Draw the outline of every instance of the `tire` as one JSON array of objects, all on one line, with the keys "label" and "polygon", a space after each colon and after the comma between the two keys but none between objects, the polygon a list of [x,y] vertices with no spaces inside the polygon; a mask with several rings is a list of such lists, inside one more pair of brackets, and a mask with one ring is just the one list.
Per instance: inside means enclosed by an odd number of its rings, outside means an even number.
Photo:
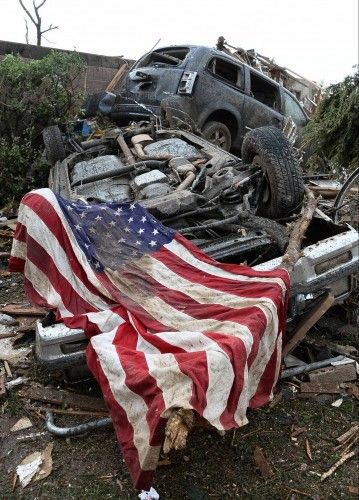
[{"label": "tire", "polygon": [[244,164],[258,164],[264,173],[263,181],[259,187],[260,191],[260,195],[256,213],[263,216],[274,219],[286,217],[301,209],[304,193],[304,183],[301,170],[298,163],[293,147],[283,133],[278,128],[267,126],[254,129],[245,135],[242,145],[242,160]]},{"label": "tire", "polygon": [[64,145],[61,132],[58,126],[51,126],[44,129],[42,133],[43,140],[45,147],[46,155],[47,159],[51,166],[54,166],[57,161],[62,161],[66,156]]},{"label": "tire", "polygon": [[208,121],[204,126],[202,130],[202,134],[205,139],[221,148],[226,151],[230,150],[232,143],[232,138],[231,133],[228,127],[224,124],[220,122],[214,121]]}]

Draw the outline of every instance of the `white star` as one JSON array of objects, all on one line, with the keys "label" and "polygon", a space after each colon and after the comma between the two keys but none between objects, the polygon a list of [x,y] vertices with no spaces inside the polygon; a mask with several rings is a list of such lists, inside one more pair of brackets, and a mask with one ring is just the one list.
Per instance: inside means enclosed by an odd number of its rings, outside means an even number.
[{"label": "white star", "polygon": [[140,234],[144,233],[144,229],[142,228],[141,227],[138,231],[138,234]]},{"label": "white star", "polygon": [[86,213],[85,212],[81,212],[80,216],[81,218],[85,218],[86,217]]},{"label": "white star", "polygon": [[153,240],[150,240],[152,241],[148,244],[152,247],[153,247],[157,245],[157,242]]},{"label": "white star", "polygon": [[136,205],[135,204],[131,204],[130,206],[130,210],[133,211],[136,207]]},{"label": "white star", "polygon": [[141,244],[141,241],[138,240],[137,239],[135,244],[138,246],[142,245]]},{"label": "white star", "polygon": [[125,238],[120,238],[118,241],[118,243],[124,243],[126,241]]},{"label": "white star", "polygon": [[115,226],[116,224],[116,222],[115,221],[111,221],[110,224],[110,226]]},{"label": "white star", "polygon": [[67,205],[68,210],[70,211],[74,210],[73,209],[71,205]]},{"label": "white star", "polygon": [[143,223],[147,221],[147,219],[144,215],[141,219],[142,224]]},{"label": "white star", "polygon": [[91,226],[89,230],[92,234],[96,234],[96,232],[95,228]]},{"label": "white star", "polygon": [[97,269],[100,268],[100,264],[101,263],[97,262],[96,261],[95,266]]},{"label": "white star", "polygon": [[75,228],[78,230],[81,230],[81,226],[78,224],[76,226],[75,224]]},{"label": "white star", "polygon": [[122,212],[124,210],[120,207],[115,211],[115,215],[119,216]]},{"label": "white star", "polygon": [[88,244],[84,244],[84,245],[86,248],[87,249],[91,246]]},{"label": "white star", "polygon": [[129,224],[130,223],[135,219],[132,217],[130,217],[128,220]]},{"label": "white star", "polygon": [[95,219],[97,221],[103,220],[102,219],[102,217],[98,215],[97,216]]},{"label": "white star", "polygon": [[110,238],[112,236],[111,232],[107,232],[106,235],[106,237]]},{"label": "white star", "polygon": [[100,209],[103,210],[107,210],[107,207],[105,206],[101,206]]},{"label": "white star", "polygon": [[160,232],[156,229],[154,229],[152,233],[154,235],[156,235]]},{"label": "white star", "polygon": [[124,231],[128,233],[132,231],[127,227],[123,230],[126,230]]}]

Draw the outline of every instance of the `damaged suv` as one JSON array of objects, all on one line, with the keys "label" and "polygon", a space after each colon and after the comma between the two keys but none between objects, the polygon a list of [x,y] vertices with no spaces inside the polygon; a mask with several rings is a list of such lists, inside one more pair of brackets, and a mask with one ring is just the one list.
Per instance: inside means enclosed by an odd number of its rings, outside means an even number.
[{"label": "damaged suv", "polygon": [[287,118],[291,118],[298,130],[308,122],[308,117],[295,96],[282,86],[259,71],[220,51],[200,46],[173,46],[154,50],[143,56],[133,67],[125,79],[117,96],[108,93],[102,100],[99,109],[121,124],[157,116],[172,127],[188,125],[193,131],[200,131],[203,137],[225,150],[240,150],[244,136],[247,131],[262,126],[274,126],[282,129]]},{"label": "damaged suv", "polygon": [[[206,140],[186,131],[156,129],[152,123],[109,129],[101,138],[68,145],[74,149],[64,160],[56,162],[51,171],[49,183],[51,189],[66,198],[77,199],[89,203],[137,201],[164,224],[179,231],[210,256],[219,261],[231,263],[246,263],[254,268],[266,270],[278,266],[288,242],[290,223],[297,218],[303,200],[304,182],[293,147],[281,131],[273,127],[264,127],[253,130],[245,136],[242,146],[242,159],[222,150]],[[337,303],[343,301],[351,292],[351,275],[358,267],[358,232],[349,226],[337,224],[317,209],[306,235],[302,256],[297,263],[292,274],[292,291],[288,317],[289,323],[294,325],[300,316],[329,290]],[[79,376],[79,369],[85,369],[84,354],[87,341],[83,330],[70,330],[62,324],[43,326],[39,321],[37,329],[37,356],[49,368],[65,370],[69,379]]]}]

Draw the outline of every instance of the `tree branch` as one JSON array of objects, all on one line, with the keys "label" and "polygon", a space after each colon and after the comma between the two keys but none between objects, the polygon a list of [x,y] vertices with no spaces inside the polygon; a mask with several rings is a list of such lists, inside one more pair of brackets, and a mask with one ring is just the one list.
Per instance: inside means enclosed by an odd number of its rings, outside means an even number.
[{"label": "tree branch", "polygon": [[52,30],[59,29],[59,27],[57,26],[52,26],[52,23],[49,28],[44,30],[40,32],[41,34],[42,35],[47,32]]},{"label": "tree branch", "polygon": [[22,0],[19,0],[19,2],[21,6],[28,16],[35,26],[37,26],[37,24],[35,20],[32,16],[28,9],[24,5]]}]

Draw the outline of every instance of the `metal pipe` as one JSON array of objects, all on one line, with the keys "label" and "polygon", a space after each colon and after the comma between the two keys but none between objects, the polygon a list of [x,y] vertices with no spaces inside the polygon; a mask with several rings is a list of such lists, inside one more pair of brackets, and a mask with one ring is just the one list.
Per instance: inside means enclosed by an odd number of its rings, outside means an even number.
[{"label": "metal pipe", "polygon": [[281,378],[287,378],[312,371],[316,369],[328,366],[334,362],[341,361],[346,357],[341,355],[333,358],[329,358],[325,360],[312,363],[302,366],[295,367],[287,369],[282,371]]},{"label": "metal pipe", "polygon": [[179,233],[184,234],[194,231],[206,230],[211,228],[218,227],[222,226],[222,225],[230,223],[235,222],[239,219],[239,214],[235,214],[237,215],[219,221],[215,221],[207,224],[197,226],[193,226],[186,228],[178,230]]},{"label": "metal pipe", "polygon": [[59,427],[54,424],[54,417],[52,412],[46,412],[46,425],[47,429],[50,433],[60,437],[66,437],[80,435],[96,429],[113,426],[112,419],[108,417],[89,422],[75,426],[71,427]]},{"label": "metal pipe", "polygon": [[180,191],[184,190],[192,184],[195,178],[195,173],[189,170],[185,178],[182,182],[176,189],[175,191]]},{"label": "metal pipe", "polygon": [[130,164],[128,165],[133,165],[135,164],[135,160],[133,155],[126,142],[122,134],[118,134],[117,141],[125,157],[125,162]]}]

